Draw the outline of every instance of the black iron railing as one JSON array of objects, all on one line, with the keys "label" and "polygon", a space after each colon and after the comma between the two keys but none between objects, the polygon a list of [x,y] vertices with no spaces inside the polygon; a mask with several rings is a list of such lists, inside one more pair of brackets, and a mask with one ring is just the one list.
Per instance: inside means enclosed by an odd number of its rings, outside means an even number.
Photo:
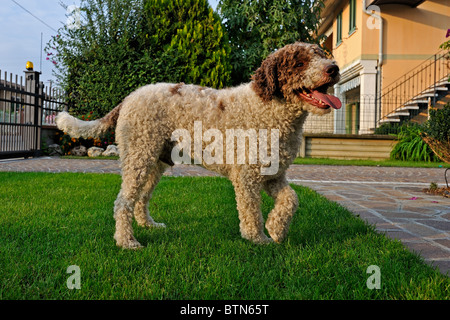
[{"label": "black iron railing", "polygon": [[382,94],[379,102],[380,116],[380,122],[389,118],[398,115],[402,116],[402,112],[420,107],[421,104],[426,106],[429,102],[434,106],[440,89],[447,85],[450,74],[450,55],[448,50],[441,50],[412,70],[402,76],[382,90]]}]

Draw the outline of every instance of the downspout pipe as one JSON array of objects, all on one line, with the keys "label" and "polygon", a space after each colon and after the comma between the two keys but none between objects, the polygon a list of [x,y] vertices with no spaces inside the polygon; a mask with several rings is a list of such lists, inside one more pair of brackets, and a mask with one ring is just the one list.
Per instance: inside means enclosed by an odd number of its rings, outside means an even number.
[{"label": "downspout pipe", "polygon": [[[377,113],[375,116],[375,128],[377,125],[377,115],[381,120],[381,69],[383,62],[383,20],[381,16],[380,11],[378,6],[370,6],[367,8],[366,0],[362,0],[363,6],[363,12],[378,20],[379,36],[379,48],[377,68],[377,84],[375,100],[375,108],[376,108],[375,112]],[[368,9],[371,7],[375,7],[372,13],[372,9]],[[377,91],[380,91],[379,95]]]},{"label": "downspout pipe", "polygon": [[373,11],[375,11],[373,14],[372,9],[368,9],[367,6],[366,1],[368,0],[363,0],[363,11],[367,14],[379,21],[379,25],[378,23],[379,31],[379,42],[378,67],[381,67],[383,63],[383,20],[380,14],[379,7],[377,6],[369,6],[369,7],[374,7],[378,8]]}]

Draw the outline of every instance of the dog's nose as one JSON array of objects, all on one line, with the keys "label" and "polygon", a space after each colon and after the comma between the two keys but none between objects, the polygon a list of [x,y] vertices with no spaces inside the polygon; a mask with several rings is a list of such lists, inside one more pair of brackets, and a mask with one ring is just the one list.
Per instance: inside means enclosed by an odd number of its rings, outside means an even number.
[{"label": "dog's nose", "polygon": [[325,68],[325,72],[331,77],[334,77],[338,75],[339,71],[339,67],[337,65],[331,64]]}]

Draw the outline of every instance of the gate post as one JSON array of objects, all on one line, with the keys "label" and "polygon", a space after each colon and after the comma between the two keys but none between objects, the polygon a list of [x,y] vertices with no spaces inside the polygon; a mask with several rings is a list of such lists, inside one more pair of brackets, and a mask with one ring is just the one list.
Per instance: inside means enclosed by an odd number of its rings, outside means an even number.
[{"label": "gate post", "polygon": [[32,63],[27,62],[27,69],[28,70],[24,71],[25,75],[25,88],[28,93],[27,97],[26,112],[25,111],[26,118],[25,120],[27,124],[31,124],[34,129],[33,137],[34,139],[34,144],[33,149],[35,157],[40,155],[41,134],[42,114],[42,105],[43,101],[42,96],[42,86],[39,80],[40,72],[34,71]]}]

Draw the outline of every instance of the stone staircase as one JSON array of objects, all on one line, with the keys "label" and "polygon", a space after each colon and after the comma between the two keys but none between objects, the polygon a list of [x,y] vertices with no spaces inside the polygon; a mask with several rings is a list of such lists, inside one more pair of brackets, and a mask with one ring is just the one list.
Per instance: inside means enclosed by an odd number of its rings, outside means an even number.
[{"label": "stone staircase", "polygon": [[436,102],[450,93],[450,53],[446,50],[441,50],[423,62],[383,89],[382,94],[379,100],[379,116],[378,125],[385,123],[398,123],[412,118],[422,112],[427,112],[428,106],[435,106]]},{"label": "stone staircase", "polygon": [[[428,108],[428,106],[432,105],[434,101],[439,101],[441,97],[445,96],[450,93],[450,83],[447,75],[446,77],[437,82],[436,85],[432,85],[401,105],[393,111],[382,118],[379,122],[381,123],[398,123],[404,120],[409,119],[417,114],[420,110],[424,110]],[[435,96],[435,100],[433,99]]]}]

